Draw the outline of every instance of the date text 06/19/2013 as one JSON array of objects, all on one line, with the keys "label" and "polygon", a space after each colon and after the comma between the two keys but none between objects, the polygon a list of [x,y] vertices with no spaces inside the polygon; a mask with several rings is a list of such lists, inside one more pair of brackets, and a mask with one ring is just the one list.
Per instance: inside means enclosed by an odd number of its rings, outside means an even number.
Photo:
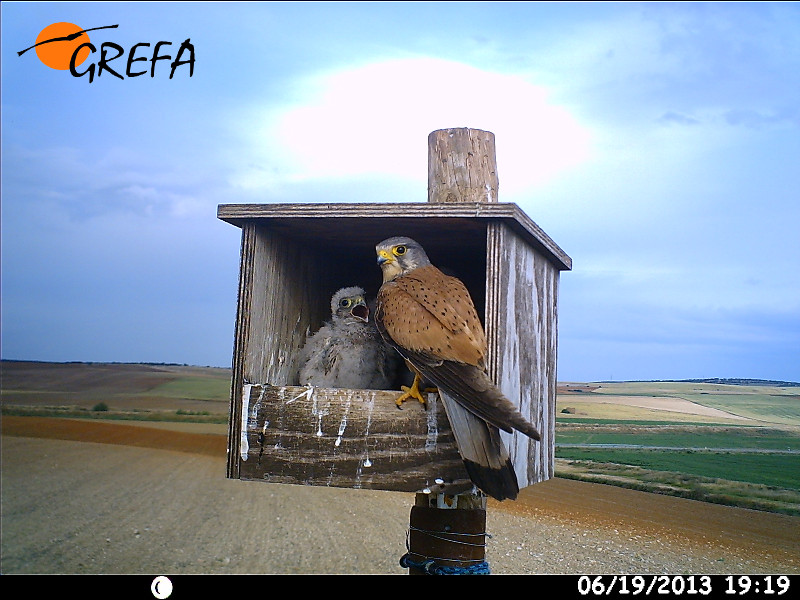
[{"label": "date text 06/19/2013", "polygon": [[591,576],[585,575],[578,578],[578,593],[583,596],[636,595],[669,595],[678,596],[687,595],[716,596],[780,596],[786,594],[791,586],[791,578],[786,575],[666,575],[601,575]]}]

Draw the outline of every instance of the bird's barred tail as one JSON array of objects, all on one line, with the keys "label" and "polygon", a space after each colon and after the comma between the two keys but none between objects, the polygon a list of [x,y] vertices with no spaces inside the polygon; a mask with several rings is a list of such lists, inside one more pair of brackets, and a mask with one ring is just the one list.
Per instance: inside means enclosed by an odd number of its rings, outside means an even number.
[{"label": "bird's barred tail", "polygon": [[440,389],[439,391],[461,456],[470,479],[481,491],[499,501],[516,498],[519,492],[518,480],[506,448],[501,438],[498,428],[477,417],[465,408],[456,400]]}]

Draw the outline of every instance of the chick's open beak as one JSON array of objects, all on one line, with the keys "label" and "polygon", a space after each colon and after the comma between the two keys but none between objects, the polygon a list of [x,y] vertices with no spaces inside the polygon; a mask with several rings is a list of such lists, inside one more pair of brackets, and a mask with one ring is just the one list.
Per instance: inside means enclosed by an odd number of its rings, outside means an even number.
[{"label": "chick's open beak", "polygon": [[364,303],[359,303],[354,306],[350,311],[352,316],[361,320],[368,323],[369,317],[369,309]]}]

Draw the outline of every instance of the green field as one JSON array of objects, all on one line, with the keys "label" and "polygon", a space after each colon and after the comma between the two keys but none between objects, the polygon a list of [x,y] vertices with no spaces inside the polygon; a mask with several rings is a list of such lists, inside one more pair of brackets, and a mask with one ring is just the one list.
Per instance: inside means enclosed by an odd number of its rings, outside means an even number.
[{"label": "green field", "polygon": [[222,401],[226,402],[229,400],[231,384],[229,375],[223,377],[207,376],[181,377],[152,388],[148,393],[158,396],[177,398],[190,398],[199,400]]},{"label": "green field", "polygon": [[14,361],[2,361],[2,414],[149,420],[193,420],[226,422],[229,414],[231,374],[229,369],[178,365],[91,363],[45,363]]},{"label": "green field", "polygon": [[721,409],[755,420],[778,424],[797,424],[800,420],[800,402],[797,395],[797,389],[794,387],[794,394],[764,394],[758,393],[717,395],[708,393],[696,395],[686,395],[687,399],[709,407]]},{"label": "green field", "polygon": [[678,382],[632,382],[628,383],[605,383],[594,393],[598,395],[619,395],[631,397],[641,397],[664,396],[683,399],[698,405],[716,409],[765,424],[800,425],[800,387],[784,387],[757,385],[734,385]]},{"label": "green field", "polygon": [[611,484],[709,501],[800,515],[800,388],[792,386],[739,385],[685,382],[630,382],[594,384],[576,392],[560,394],[557,403],[556,446],[556,475]]},{"label": "green field", "polygon": [[565,459],[631,465],[654,471],[666,471],[734,481],[739,481],[800,491],[800,455],[749,453],[737,453],[706,451],[588,449],[567,448],[557,451],[557,457]]},{"label": "green field", "polygon": [[627,424],[622,427],[618,426],[572,427],[565,426],[558,429],[557,438],[558,445],[590,444],[601,445],[628,445],[699,449],[748,449],[771,450],[791,450],[800,451],[800,436],[790,431],[765,427],[725,426],[677,426],[673,425],[653,426]]},{"label": "green field", "polygon": [[[800,386],[790,386],[681,382],[631,382],[627,383],[563,384],[556,402],[556,475],[758,509],[800,515]],[[2,361],[2,414],[79,418],[226,423],[228,419],[231,374],[229,369],[184,366],[89,363],[42,363]]]}]

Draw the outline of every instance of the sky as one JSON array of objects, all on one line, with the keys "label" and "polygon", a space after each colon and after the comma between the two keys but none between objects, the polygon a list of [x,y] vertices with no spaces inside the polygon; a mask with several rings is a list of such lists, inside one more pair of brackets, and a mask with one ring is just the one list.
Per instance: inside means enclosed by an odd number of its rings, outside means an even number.
[{"label": "sky", "polygon": [[[800,3],[715,3],[369,3],[16,3],[2,2],[2,359],[42,361],[160,362],[229,367],[232,361],[241,230],[216,218],[219,203],[404,202],[427,201],[427,135],[434,130],[461,126],[495,133],[500,202],[514,202],[572,258],[573,269],[560,273],[558,375],[560,381],[746,378],[800,381]],[[61,21],[88,29],[118,24],[117,28],[87,32],[97,50],[76,72],[48,67],[31,48],[43,28]],[[122,80],[105,71],[89,81],[89,65],[98,62],[103,41],[123,47]],[[194,67],[179,65],[170,79],[170,64],[187,38],[194,47]],[[143,76],[126,77],[124,62],[135,45],[136,55]],[[158,41],[169,60],[149,61]]]}]

